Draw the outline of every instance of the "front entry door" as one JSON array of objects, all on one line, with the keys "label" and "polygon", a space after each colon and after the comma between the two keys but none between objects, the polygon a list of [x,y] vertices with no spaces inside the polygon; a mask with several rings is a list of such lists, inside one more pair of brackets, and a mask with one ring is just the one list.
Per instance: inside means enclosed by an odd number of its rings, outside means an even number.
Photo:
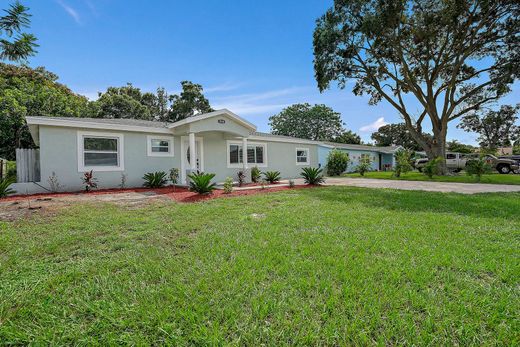
[{"label": "front entry door", "polygon": [[[183,137],[182,141],[181,151],[182,159],[181,176],[182,182],[188,183],[187,182],[186,170],[189,170],[191,166],[190,150],[189,143],[189,139]],[[203,162],[203,151],[202,138],[196,138],[195,144],[196,160],[196,171],[204,171]]]}]

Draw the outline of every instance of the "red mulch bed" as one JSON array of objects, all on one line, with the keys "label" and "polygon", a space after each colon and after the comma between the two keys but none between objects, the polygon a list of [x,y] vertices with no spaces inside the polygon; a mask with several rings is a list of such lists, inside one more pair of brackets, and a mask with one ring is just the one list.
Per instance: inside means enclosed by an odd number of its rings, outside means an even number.
[{"label": "red mulch bed", "polygon": [[0,202],[16,201],[34,199],[45,199],[49,198],[79,195],[94,195],[113,194],[133,192],[153,192],[158,195],[164,195],[173,200],[180,202],[195,202],[213,199],[223,197],[229,197],[247,195],[251,195],[294,189],[308,188],[314,186],[306,185],[304,186],[297,186],[293,188],[286,186],[275,187],[262,189],[255,189],[236,191],[236,190],[229,194],[225,194],[223,190],[216,190],[211,193],[212,194],[202,195],[189,191],[186,187],[172,187],[172,186],[160,188],[147,188],[103,189],[86,192],[83,191],[79,192],[45,193],[26,195],[16,195],[1,199]]}]

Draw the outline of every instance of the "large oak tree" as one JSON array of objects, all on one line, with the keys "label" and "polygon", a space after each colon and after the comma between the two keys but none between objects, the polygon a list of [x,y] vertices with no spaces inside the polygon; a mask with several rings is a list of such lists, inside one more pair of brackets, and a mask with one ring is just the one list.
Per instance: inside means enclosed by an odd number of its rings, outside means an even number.
[{"label": "large oak tree", "polygon": [[[327,89],[334,80],[344,89],[348,80],[355,79],[354,94],[358,95],[369,94],[371,105],[385,100],[399,112],[411,134],[431,158],[445,155],[448,123],[497,100],[510,91],[511,84],[518,78],[520,70],[520,5],[519,1],[488,0],[334,0],[334,6],[318,19],[314,35],[315,74],[320,91]],[[423,133],[423,123],[428,120],[431,124],[434,140],[429,143]]]}]

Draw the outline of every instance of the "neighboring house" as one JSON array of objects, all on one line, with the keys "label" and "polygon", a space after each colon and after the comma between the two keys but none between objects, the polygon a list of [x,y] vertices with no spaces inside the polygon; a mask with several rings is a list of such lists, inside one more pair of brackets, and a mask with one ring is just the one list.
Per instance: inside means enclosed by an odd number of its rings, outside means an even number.
[{"label": "neighboring house", "polygon": [[396,151],[403,147],[399,146],[380,147],[365,145],[345,144],[330,142],[324,142],[319,145],[318,152],[320,166],[325,166],[329,152],[334,149],[335,149],[348,153],[350,161],[347,168],[347,172],[355,171],[356,166],[359,165],[360,160],[364,157],[369,157],[371,164],[371,169],[374,171],[387,171],[392,169],[395,164],[395,159],[394,155]]},{"label": "neighboring house", "polygon": [[[228,176],[236,180],[238,171],[244,171],[249,180],[251,167],[257,166],[262,171],[274,170],[280,171],[283,178],[299,177],[302,167],[324,166],[328,151],[335,146],[353,153],[349,146],[256,132],[256,126],[226,109],[191,117],[174,123],[169,123],[127,119],[39,117],[27,117],[27,122],[32,136],[39,149],[39,177],[32,182],[14,184],[14,188],[19,193],[44,191],[43,187],[49,189],[49,178],[54,174],[63,190],[71,191],[83,189],[82,180],[84,172],[93,170],[100,188],[114,188],[120,186],[122,174],[126,175],[126,187],[142,186],[144,173],[162,171],[167,172],[172,168],[178,168],[180,172],[180,184],[187,184],[187,174],[194,171],[215,173],[215,180],[222,183]],[[363,146],[359,152],[376,157],[377,163],[392,162],[391,155],[384,152],[384,148]],[[375,164],[374,169],[382,169],[381,165]],[[356,154],[350,158],[356,160]]]}]

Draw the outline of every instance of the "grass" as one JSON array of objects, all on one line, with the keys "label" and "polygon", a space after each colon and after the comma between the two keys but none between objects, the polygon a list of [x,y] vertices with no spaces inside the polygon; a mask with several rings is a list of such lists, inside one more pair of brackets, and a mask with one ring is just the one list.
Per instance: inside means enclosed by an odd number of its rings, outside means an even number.
[{"label": "grass", "polygon": [[[431,179],[422,173],[414,171],[404,174],[399,178],[393,176],[393,172],[374,172],[367,172],[364,177],[357,173],[352,173],[344,174],[343,177],[358,178],[370,178],[381,179],[400,180],[423,181],[449,182],[468,183],[477,183],[477,179],[475,177],[469,176],[462,172],[455,176],[435,176]],[[520,185],[520,174],[509,174],[505,175],[496,173],[488,174],[482,176],[480,183],[499,184],[507,184]]]},{"label": "grass", "polygon": [[286,191],[271,194],[221,199],[192,204],[159,203],[131,209],[113,204],[98,205],[82,204],[63,210],[54,217],[40,217],[15,223],[0,222],[0,341],[4,344],[69,345],[74,344],[267,345],[518,345],[520,341],[520,257],[520,193],[467,195],[338,187]]}]

